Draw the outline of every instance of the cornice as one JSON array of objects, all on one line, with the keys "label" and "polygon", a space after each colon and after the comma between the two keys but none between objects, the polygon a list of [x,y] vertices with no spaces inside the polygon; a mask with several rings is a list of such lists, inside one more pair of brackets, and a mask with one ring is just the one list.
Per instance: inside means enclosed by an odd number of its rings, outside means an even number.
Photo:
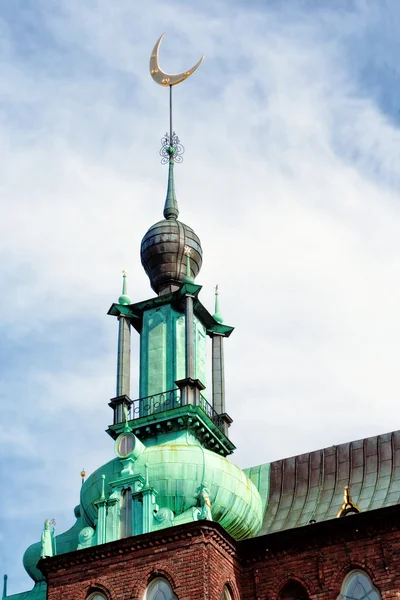
[{"label": "cornice", "polygon": [[219,524],[211,521],[200,521],[196,523],[191,523],[172,527],[155,532],[131,537],[84,549],[58,555],[40,560],[37,566],[46,576],[63,569],[69,569],[109,558],[120,557],[136,553],[159,552],[163,550],[167,551],[170,544],[176,543],[184,545],[188,543],[213,543],[232,555],[236,554],[236,543]]},{"label": "cornice", "polygon": [[37,566],[46,576],[64,569],[69,569],[101,560],[126,556],[136,553],[141,554],[167,552],[171,544],[181,545],[205,543],[213,545],[241,562],[243,566],[273,558],[287,557],[308,551],[322,550],[334,545],[350,543],[356,541],[379,538],[384,534],[400,531],[400,505],[394,506],[313,524],[297,528],[269,534],[237,542],[216,522],[202,521],[176,526],[147,534],[132,537],[40,560]]},{"label": "cornice", "polygon": [[308,551],[321,550],[330,546],[368,539],[373,539],[391,532],[398,532],[400,528],[400,504],[390,507],[378,509],[341,518],[335,518],[330,520],[273,533],[242,541],[237,544],[238,554],[245,565],[274,557],[293,555]]}]

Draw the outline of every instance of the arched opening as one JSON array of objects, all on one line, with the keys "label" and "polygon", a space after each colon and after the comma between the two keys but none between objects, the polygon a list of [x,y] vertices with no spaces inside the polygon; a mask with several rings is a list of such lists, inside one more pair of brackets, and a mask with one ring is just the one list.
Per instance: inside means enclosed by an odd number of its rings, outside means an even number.
[{"label": "arched opening", "polygon": [[281,589],[277,600],[309,600],[309,596],[307,592],[303,586],[298,582],[293,580],[289,580]]},{"label": "arched opening", "polygon": [[107,596],[102,593],[98,591],[93,591],[95,592],[91,592],[87,597],[87,600],[107,600]]},{"label": "arched opening", "polygon": [[143,600],[178,600],[176,596],[173,592],[171,587],[169,583],[166,579],[160,577],[153,580],[149,585],[145,593]]},{"label": "arched opening", "polygon": [[122,490],[120,504],[120,538],[124,538],[128,537],[132,535],[132,493],[130,488]]},{"label": "arched opening", "polygon": [[343,581],[340,593],[337,600],[381,600],[381,596],[379,592],[372,582],[369,576],[364,571],[358,570],[354,570],[347,574]]},{"label": "arched opening", "polygon": [[226,585],[224,585],[222,593],[221,598],[220,600],[232,600],[232,595],[230,590],[228,586]]}]

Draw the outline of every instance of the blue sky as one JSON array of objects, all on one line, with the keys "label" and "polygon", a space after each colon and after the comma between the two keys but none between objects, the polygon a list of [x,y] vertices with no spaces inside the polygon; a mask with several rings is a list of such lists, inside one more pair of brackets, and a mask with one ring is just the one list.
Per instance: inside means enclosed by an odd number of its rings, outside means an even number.
[{"label": "blue sky", "polygon": [[[129,292],[135,302],[153,296],[139,260],[140,241],[149,226],[161,217],[167,173],[158,160],[159,141],[168,126],[168,93],[154,84],[148,73],[149,54],[157,38],[165,30],[160,62],[165,71],[182,71],[207,55],[199,71],[174,91],[175,127],[186,149],[184,163],[177,168],[176,183],[181,219],[195,229],[202,241],[205,262],[198,278],[204,304],[212,310],[214,285],[218,283],[225,322],[237,328],[226,344],[227,404],[234,421],[232,437],[238,448],[232,460],[244,467],[338,443],[397,429],[400,340],[399,69],[398,64],[400,7],[396,1],[176,2],[135,3],[127,0],[7,0],[0,5],[0,255],[1,261],[0,382],[3,416],[0,425],[2,479],[1,516],[1,564],[10,577],[10,594],[32,587],[21,566],[24,548],[39,539],[44,518],[56,518],[59,533],[73,524],[73,508],[79,502],[80,471],[84,465],[88,473],[114,456],[112,442],[104,432],[112,417],[107,403],[114,394],[117,324],[105,314],[120,292],[122,267],[129,271]],[[136,397],[138,339],[134,339],[132,396]]]}]

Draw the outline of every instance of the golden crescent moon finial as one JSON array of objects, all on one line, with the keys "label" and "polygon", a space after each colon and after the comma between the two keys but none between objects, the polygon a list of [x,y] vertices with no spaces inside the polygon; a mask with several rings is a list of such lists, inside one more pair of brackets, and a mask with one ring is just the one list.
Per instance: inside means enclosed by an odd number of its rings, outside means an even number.
[{"label": "golden crescent moon finial", "polygon": [[179,74],[170,74],[166,73],[160,68],[158,60],[159,47],[165,34],[163,33],[156,43],[151,54],[150,61],[150,73],[155,82],[164,87],[176,85],[182,82],[195,72],[202,62],[204,58],[204,54],[201,58],[191,69]]}]

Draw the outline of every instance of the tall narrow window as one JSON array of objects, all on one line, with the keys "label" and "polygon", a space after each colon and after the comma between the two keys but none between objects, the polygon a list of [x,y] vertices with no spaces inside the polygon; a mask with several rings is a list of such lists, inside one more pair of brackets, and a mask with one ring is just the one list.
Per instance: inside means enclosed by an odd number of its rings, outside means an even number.
[{"label": "tall narrow window", "polygon": [[165,579],[161,578],[157,578],[152,581],[146,591],[144,598],[144,600],[177,600],[177,598],[173,592],[171,587]]},{"label": "tall narrow window", "polygon": [[355,570],[347,574],[342,584],[341,591],[337,599],[338,600],[381,600],[381,596],[378,590],[374,586],[371,580],[367,574],[360,570]]},{"label": "tall narrow window", "polygon": [[120,506],[120,538],[128,537],[132,535],[132,496],[131,489],[129,488],[122,491],[121,495]]}]

